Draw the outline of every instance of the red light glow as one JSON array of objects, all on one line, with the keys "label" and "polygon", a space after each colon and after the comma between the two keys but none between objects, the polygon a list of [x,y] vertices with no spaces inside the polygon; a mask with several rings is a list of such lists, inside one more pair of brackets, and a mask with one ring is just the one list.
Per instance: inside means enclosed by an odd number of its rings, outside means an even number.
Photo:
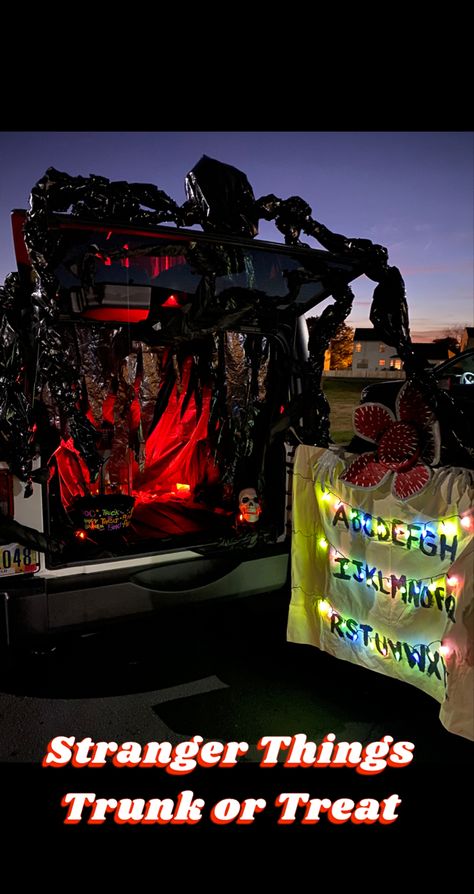
[{"label": "red light glow", "polygon": [[176,295],[172,294],[167,298],[165,302],[163,302],[162,307],[180,307],[180,304],[178,299]]},{"label": "red light glow", "polygon": [[81,314],[82,317],[102,321],[108,321],[136,323],[146,319],[150,310],[147,308],[138,309],[110,307],[101,307],[88,310]]}]

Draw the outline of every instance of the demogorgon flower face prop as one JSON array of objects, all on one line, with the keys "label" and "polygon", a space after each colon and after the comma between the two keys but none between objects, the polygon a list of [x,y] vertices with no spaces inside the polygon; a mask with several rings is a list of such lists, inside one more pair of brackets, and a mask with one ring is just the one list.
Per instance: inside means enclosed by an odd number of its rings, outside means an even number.
[{"label": "demogorgon flower face prop", "polygon": [[439,425],[433,412],[412,382],[407,382],[399,391],[396,401],[396,417],[388,408],[378,403],[368,403],[358,406],[354,412],[354,430],[357,435],[377,445],[373,452],[363,453],[348,466],[338,478],[351,486],[371,490],[381,486],[393,473],[392,494],[396,499],[404,501],[422,492],[430,482],[432,475],[430,466],[438,464],[440,457],[440,436]]}]

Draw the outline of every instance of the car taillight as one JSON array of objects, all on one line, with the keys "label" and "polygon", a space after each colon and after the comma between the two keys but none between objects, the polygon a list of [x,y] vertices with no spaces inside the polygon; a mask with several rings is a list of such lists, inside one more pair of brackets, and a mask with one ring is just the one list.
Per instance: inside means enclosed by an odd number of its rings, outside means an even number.
[{"label": "car taillight", "polygon": [[13,485],[11,473],[6,470],[0,470],[0,510],[3,515],[8,516],[13,516]]}]

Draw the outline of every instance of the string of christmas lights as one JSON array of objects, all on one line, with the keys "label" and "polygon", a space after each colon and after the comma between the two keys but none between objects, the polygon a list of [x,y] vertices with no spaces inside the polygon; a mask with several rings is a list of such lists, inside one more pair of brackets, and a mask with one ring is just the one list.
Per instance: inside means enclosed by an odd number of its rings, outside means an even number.
[{"label": "string of christmas lights", "polygon": [[[449,645],[440,640],[434,640],[428,644],[421,643],[407,644],[411,650],[410,658],[417,664],[421,663],[423,652],[431,662],[435,662],[435,657],[430,648],[439,643],[439,647],[437,651],[443,660],[451,654],[452,650]],[[331,620],[336,617],[339,628],[343,629],[349,622],[356,623],[351,619],[344,619],[341,613],[333,607],[326,596],[315,597],[319,613]],[[376,651],[385,659],[391,659],[390,650],[384,645],[380,647],[380,637],[387,643],[392,640],[386,635],[374,630],[374,636],[367,635],[367,647],[372,651]],[[359,632],[350,627],[349,640],[354,643],[358,640]],[[401,661],[402,657],[401,649],[392,649],[393,655],[396,661]],[[398,640],[396,646],[401,645]]]},{"label": "string of christmas lights", "polygon": [[[296,472],[297,477],[312,483],[317,502],[320,507],[321,520],[310,533],[294,529],[294,534],[314,539],[316,547],[323,553],[328,550],[329,564],[328,573],[349,585],[356,583],[410,604],[415,608],[439,608],[454,624],[457,598],[461,595],[464,580],[452,572],[459,541],[463,542],[463,549],[474,532],[474,508],[433,519],[415,517],[410,522],[395,517],[385,518],[357,506],[345,499],[327,484]],[[402,661],[424,673],[438,677],[446,686],[447,672],[445,660],[453,651],[453,645],[441,640],[415,644],[394,639],[374,629],[370,624],[361,622],[338,611],[330,601],[330,597],[308,593],[299,586],[291,589],[298,589],[312,600],[320,614],[330,622],[331,633],[360,647],[374,651],[383,658]],[[338,535],[343,525],[348,536],[360,534],[375,543],[383,542],[410,550],[418,549],[426,556],[439,555],[442,563],[446,557],[450,567],[444,572],[421,576],[410,574],[387,573],[364,560],[353,559],[332,543],[328,526],[331,522]]]},{"label": "string of christmas lights", "polygon": [[[431,662],[435,660],[430,648],[439,644],[438,652],[443,660],[448,659],[453,652],[453,647],[446,642],[438,639],[430,642],[429,644],[419,643],[410,644],[410,647],[413,651],[412,658],[417,664],[424,648],[426,656]],[[291,587],[292,590],[299,590],[312,599],[320,614],[326,616],[330,621],[333,616],[339,620],[343,619],[342,614],[332,606],[327,597],[322,595],[318,596],[314,593],[310,593],[299,585]],[[381,635],[384,639],[388,641],[388,637],[375,632],[374,636],[368,638],[368,646],[371,651],[378,651],[382,658],[386,659],[391,658],[389,651],[384,645],[379,649],[378,642]],[[401,652],[394,652],[394,657],[397,661],[401,660]],[[354,644],[358,639],[358,632],[351,636],[351,640]],[[343,629],[346,621],[342,620],[340,625]]]},{"label": "string of christmas lights", "polygon": [[[439,534],[443,533],[449,535],[457,533],[457,528],[453,519],[459,520],[459,523],[464,532],[474,532],[474,509],[471,509],[462,514],[453,514],[437,521]],[[340,495],[325,486],[320,485],[321,494],[320,498],[321,502],[328,503],[333,499],[333,504],[332,508],[336,510],[346,506],[350,511],[350,515],[351,519],[368,516],[373,517],[371,514],[347,501],[342,499]],[[395,526],[395,533],[401,535],[403,527],[407,527],[414,522],[406,523],[398,519],[390,519],[380,521],[385,528]],[[436,522],[433,521],[429,522],[420,522],[420,527],[423,527],[424,531],[434,534],[429,528],[430,525],[434,526]],[[384,534],[384,530],[377,530],[377,533]]]},{"label": "string of christmas lights", "polygon": [[[427,581],[431,581],[427,588],[431,591],[431,587],[437,582],[443,580],[454,591],[461,582],[456,575],[452,575],[449,570],[436,575],[432,575],[424,577],[408,577],[405,575],[397,575],[393,572],[389,575],[381,575],[378,569],[373,569],[377,571],[377,577],[388,583],[391,582],[392,576],[398,579],[405,577],[407,584],[420,584]],[[368,567],[366,562],[362,562],[348,557],[332,544],[328,542],[325,537],[320,537],[318,541],[318,546],[323,550],[328,550],[330,556],[336,554],[346,562],[349,563]],[[366,576],[366,585],[369,587],[375,575],[371,575],[368,579]],[[402,594],[406,592],[406,587],[401,587],[400,591]],[[414,592],[417,593],[417,588],[414,586]],[[362,574],[362,568],[358,571]],[[356,581],[360,583],[364,581],[360,580]]]}]

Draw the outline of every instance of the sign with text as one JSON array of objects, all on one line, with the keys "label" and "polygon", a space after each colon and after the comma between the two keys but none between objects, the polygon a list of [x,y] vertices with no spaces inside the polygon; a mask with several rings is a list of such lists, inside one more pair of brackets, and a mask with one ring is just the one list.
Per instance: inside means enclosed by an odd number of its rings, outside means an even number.
[{"label": "sign with text", "polygon": [[291,642],[311,644],[338,657],[397,678],[423,689],[441,703],[440,720],[449,731],[474,739],[473,701],[474,681],[473,517],[474,475],[469,470],[450,468],[436,469],[428,488],[408,501],[395,500],[387,483],[372,489],[350,487],[338,479],[351,455],[303,445],[297,449],[294,469],[292,563],[292,596],[287,637]]}]

